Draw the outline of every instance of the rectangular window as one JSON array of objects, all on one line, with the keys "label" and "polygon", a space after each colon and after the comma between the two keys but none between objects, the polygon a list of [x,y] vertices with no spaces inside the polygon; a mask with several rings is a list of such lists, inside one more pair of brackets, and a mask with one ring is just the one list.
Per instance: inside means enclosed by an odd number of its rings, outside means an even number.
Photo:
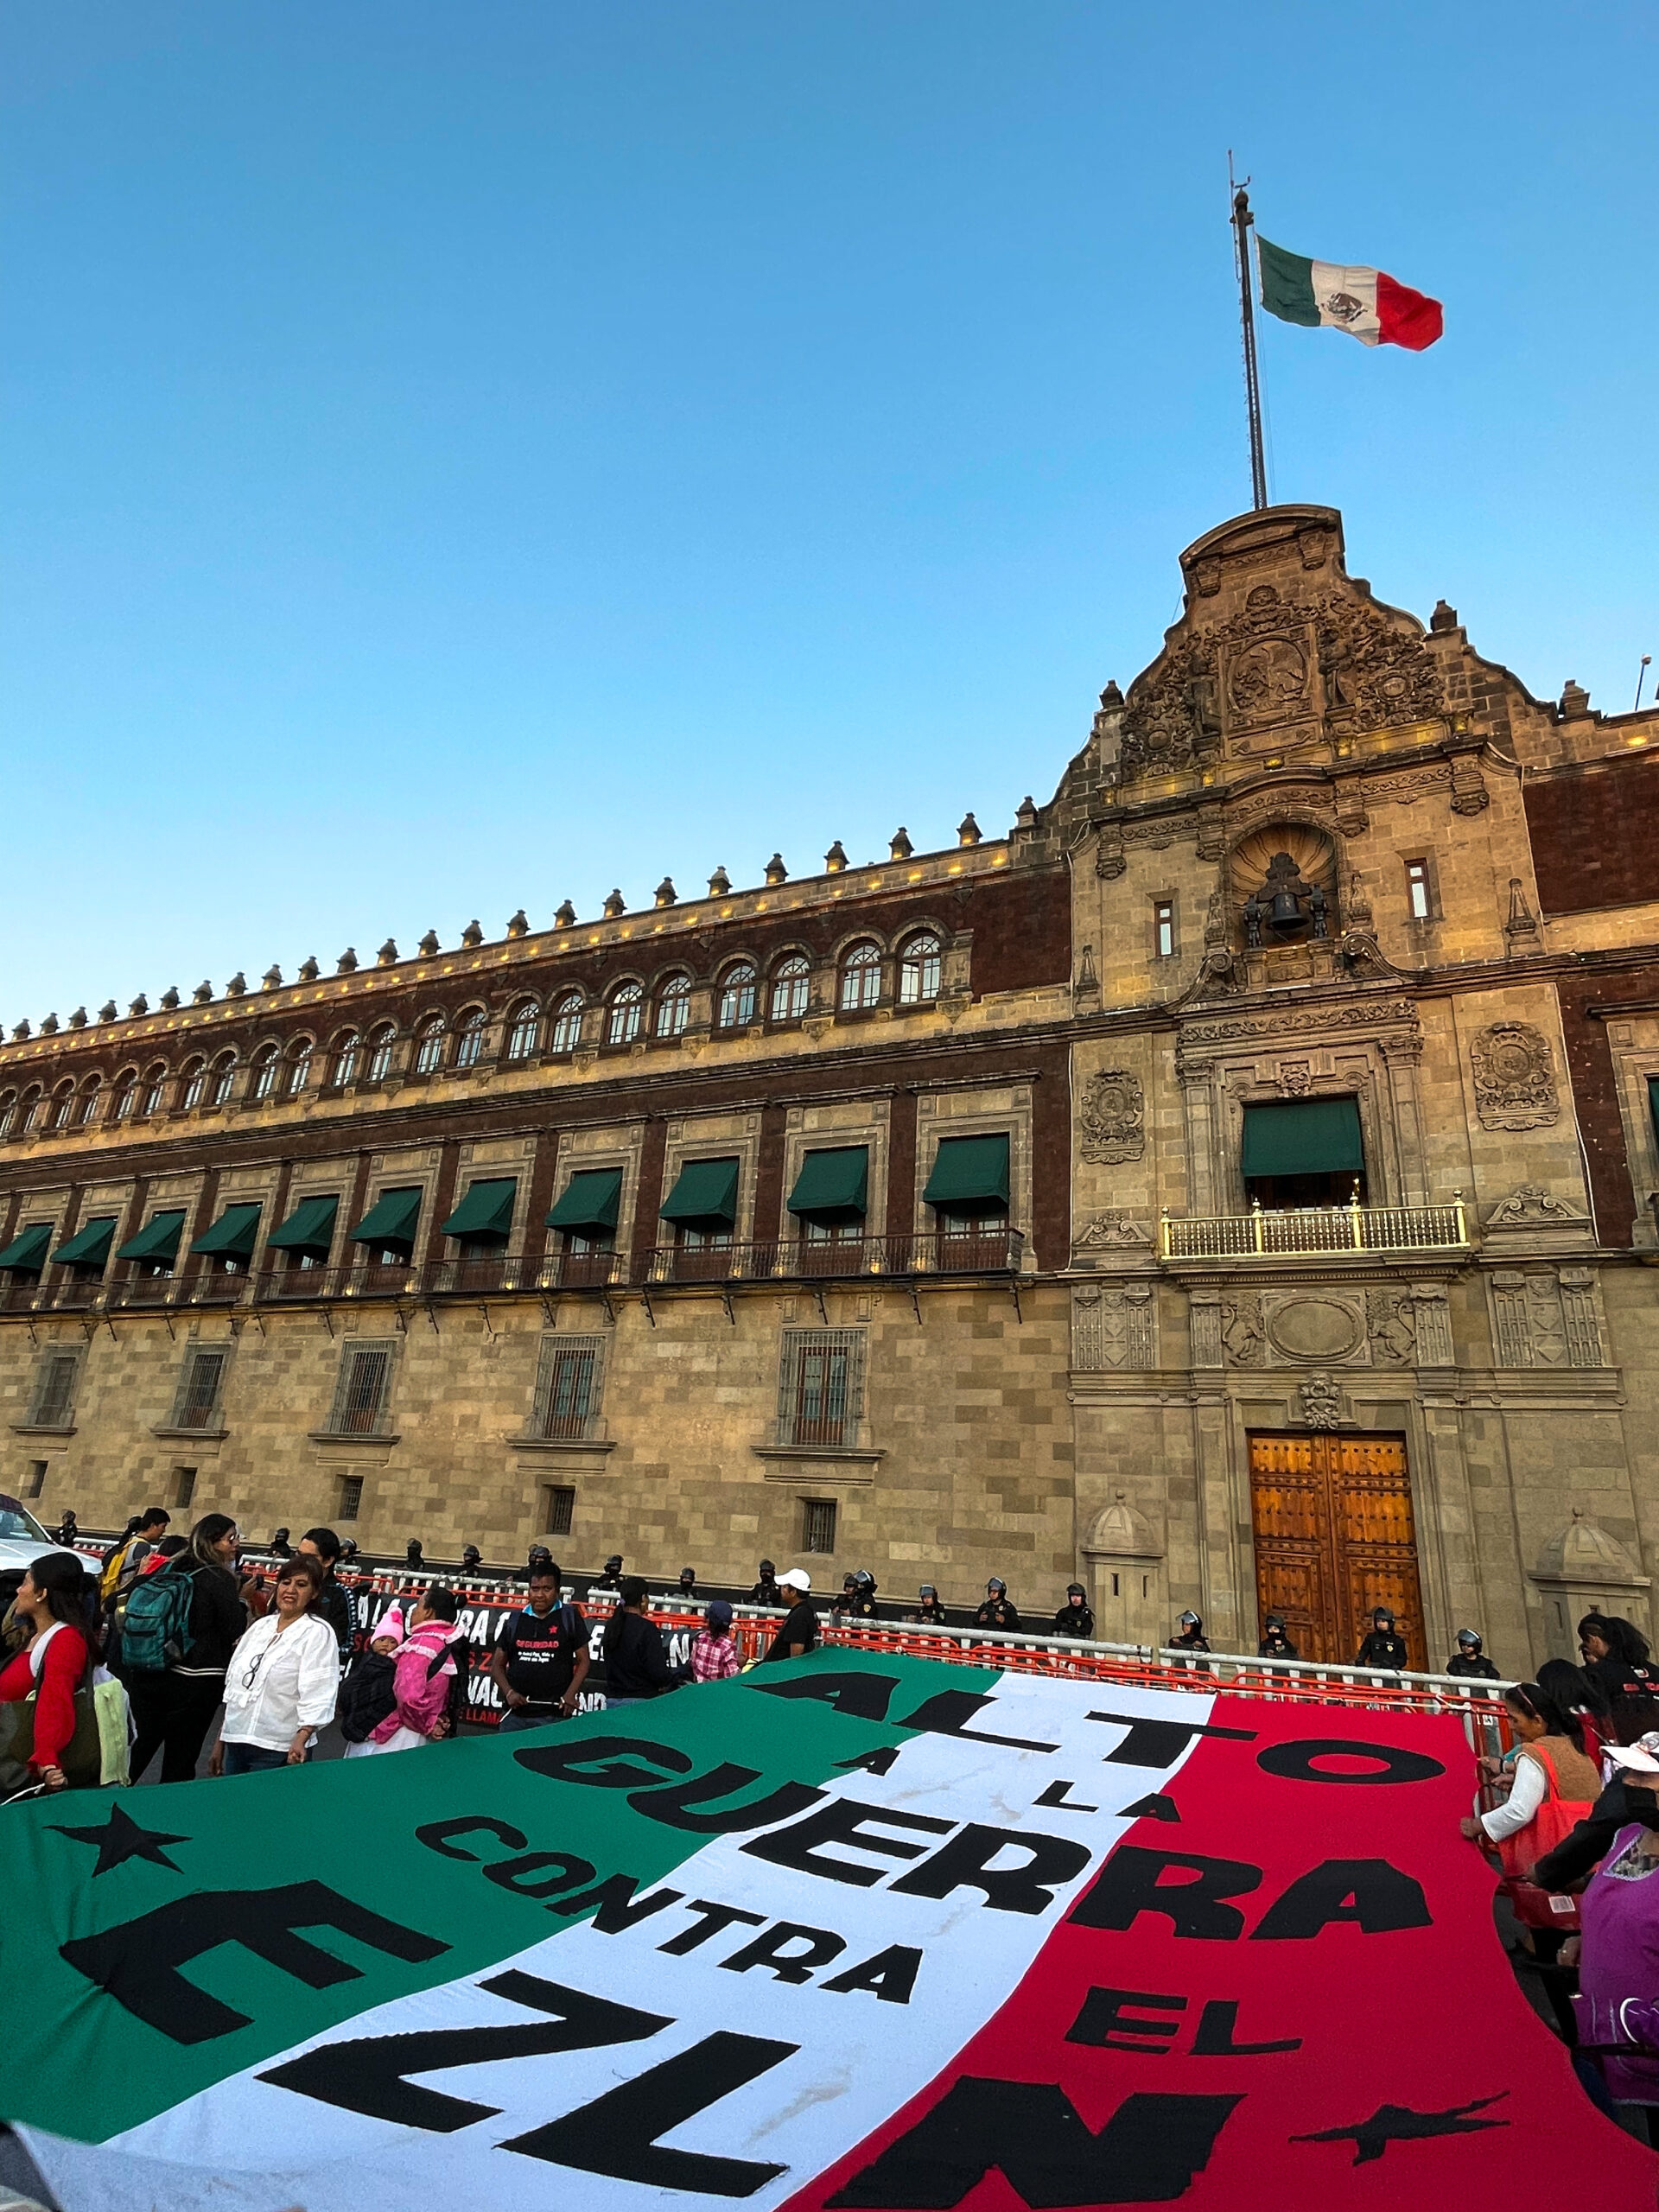
[{"label": "rectangular window", "polygon": [[73,1408],[80,1356],[73,1351],[48,1351],[43,1355],[36,1372],[34,1395],[29,1414],[29,1426],[42,1427],[67,1427],[73,1425]]},{"label": "rectangular window", "polygon": [[545,1486],[543,1490],[543,1528],[545,1534],[555,1536],[568,1536],[572,1533],[575,1493],[575,1488],[563,1486]]},{"label": "rectangular window", "polygon": [[1174,903],[1169,899],[1154,902],[1154,944],[1155,956],[1160,958],[1173,958],[1177,950]]},{"label": "rectangular window", "polygon": [[1366,1198],[1365,1164],[1358,1100],[1351,1094],[1328,1097],[1246,1104],[1243,1110],[1241,1167],[1247,1198],[1273,1211],[1346,1205],[1357,1195],[1362,1205]]},{"label": "rectangular window", "polygon": [[29,1481],[26,1495],[31,1498],[39,1498],[43,1493],[48,1465],[46,1460],[35,1460],[29,1463],[30,1468]]},{"label": "rectangular window", "polygon": [[346,1344],[343,1348],[334,1401],[328,1423],[328,1433],[339,1435],[371,1435],[383,1433],[389,1398],[394,1348],[391,1343]]},{"label": "rectangular window", "polygon": [[807,1500],[803,1503],[802,1551],[812,1554],[832,1554],[836,1548],[837,1507],[836,1502],[828,1500]]},{"label": "rectangular window", "polygon": [[344,1522],[355,1522],[359,1517],[365,1478],[359,1475],[346,1475],[340,1478],[337,1510],[339,1518]]},{"label": "rectangular window", "polygon": [[207,1431],[216,1427],[219,1394],[229,1355],[225,1351],[194,1349],[187,1351],[180,1376],[169,1426],[180,1429]]},{"label": "rectangular window", "polygon": [[553,1440],[581,1441],[594,1435],[600,1408],[605,1339],[601,1336],[548,1335],[542,1341],[531,1429],[531,1434]]},{"label": "rectangular window", "polygon": [[172,1504],[176,1508],[188,1509],[194,1501],[198,1470],[190,1466],[178,1466],[174,1469]]},{"label": "rectangular window", "polygon": [[779,1437],[779,1444],[834,1448],[855,1443],[861,1417],[865,1332],[858,1329],[785,1331],[780,1372]]},{"label": "rectangular window", "polygon": [[1432,918],[1433,902],[1429,863],[1425,857],[1406,861],[1406,869],[1410,918],[1416,921],[1425,921]]}]

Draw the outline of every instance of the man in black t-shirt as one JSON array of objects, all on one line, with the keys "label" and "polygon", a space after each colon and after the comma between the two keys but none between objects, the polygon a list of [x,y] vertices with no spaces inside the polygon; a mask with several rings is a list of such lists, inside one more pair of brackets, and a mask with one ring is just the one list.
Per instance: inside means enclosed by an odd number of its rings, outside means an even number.
[{"label": "man in black t-shirt", "polygon": [[491,1676],[506,1707],[500,1726],[508,1731],[541,1726],[572,1715],[590,1665],[587,1624],[577,1606],[561,1603],[561,1579],[557,1564],[537,1565],[531,1575],[528,1606],[505,1622],[491,1658]]},{"label": "man in black t-shirt", "polygon": [[819,1639],[819,1622],[810,1600],[810,1577],[802,1569],[791,1569],[778,1579],[781,1599],[791,1607],[765,1656],[769,1662],[803,1656],[816,1646]]}]

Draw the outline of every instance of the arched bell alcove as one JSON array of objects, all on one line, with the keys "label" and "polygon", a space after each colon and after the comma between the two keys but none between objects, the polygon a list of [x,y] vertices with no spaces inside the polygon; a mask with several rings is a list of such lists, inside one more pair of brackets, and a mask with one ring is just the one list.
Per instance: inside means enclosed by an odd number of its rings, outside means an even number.
[{"label": "arched bell alcove", "polygon": [[1332,837],[1311,824],[1287,821],[1269,823],[1247,833],[1234,848],[1229,864],[1230,908],[1236,943],[1268,947],[1338,934],[1338,858]]}]

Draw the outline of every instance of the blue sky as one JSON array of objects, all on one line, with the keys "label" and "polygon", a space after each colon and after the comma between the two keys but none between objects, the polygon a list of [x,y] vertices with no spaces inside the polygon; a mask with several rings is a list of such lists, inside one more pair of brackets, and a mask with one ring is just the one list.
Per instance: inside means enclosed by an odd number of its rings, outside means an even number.
[{"label": "blue sky", "polygon": [[1144,666],[1179,607],[1178,549],[1249,502],[1224,164],[1235,147],[1268,237],[1320,257],[1373,262],[1446,302],[1446,338],[1421,358],[1274,323],[1263,334],[1274,497],[1340,505],[1354,570],[1421,614],[1444,593],[1484,650],[1549,696],[1575,676],[1605,708],[1630,707],[1640,653],[1659,651],[1654,359],[1659,356],[1659,35],[1644,6],[1118,6],[1080,0],[22,0],[0,19],[0,720],[8,853],[0,1020],[16,1020],[374,946],[574,901],[589,917],[614,883],[641,906],[665,872],[690,896],[718,863],[753,884],[773,849],[809,874],[835,837],[863,861],[903,822],[919,849],[949,842],[965,808],[1000,831],[1027,791],[1050,793],[1104,682]]}]

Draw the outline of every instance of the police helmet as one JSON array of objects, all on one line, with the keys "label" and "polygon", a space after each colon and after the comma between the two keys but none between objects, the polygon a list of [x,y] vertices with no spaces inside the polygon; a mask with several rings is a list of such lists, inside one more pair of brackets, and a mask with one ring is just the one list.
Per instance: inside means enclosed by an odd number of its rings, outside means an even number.
[{"label": "police helmet", "polygon": [[1184,1611],[1179,1618],[1179,1625],[1184,1629],[1193,1630],[1200,1630],[1203,1625],[1201,1618],[1194,1611],[1189,1610]]},{"label": "police helmet", "polygon": [[690,1567],[685,1567],[680,1572],[679,1581],[683,1586],[696,1582],[696,1570]]},{"label": "police helmet", "polygon": [[1456,1642],[1459,1647],[1478,1654],[1481,1649],[1483,1640],[1479,1633],[1470,1629],[1462,1629],[1457,1632]]},{"label": "police helmet", "polygon": [[481,1564],[481,1554],[477,1545],[468,1544],[464,1548],[461,1559],[462,1567],[475,1568]]},{"label": "police helmet", "polygon": [[861,1569],[855,1571],[851,1579],[853,1583],[861,1592],[874,1591],[875,1586],[873,1575],[868,1570]]},{"label": "police helmet", "polygon": [[1371,1617],[1374,1626],[1380,1624],[1385,1624],[1391,1630],[1395,1625],[1395,1618],[1391,1610],[1383,1605],[1378,1605],[1373,1609]]},{"label": "police helmet", "polygon": [[1074,1582],[1067,1586],[1066,1595],[1068,1599],[1074,1597],[1086,1599],[1087,1592],[1083,1585]]},{"label": "police helmet", "polygon": [[623,1565],[622,1555],[614,1554],[608,1556],[604,1564],[604,1571],[607,1573],[619,1573]]},{"label": "police helmet", "polygon": [[1286,1623],[1282,1616],[1275,1612],[1266,1616],[1265,1627],[1268,1630],[1277,1630],[1283,1634],[1286,1628]]},{"label": "police helmet", "polygon": [[1007,1592],[1007,1583],[999,1577],[992,1577],[988,1580],[987,1588],[988,1594],[995,1592],[997,1596],[1005,1596]]},{"label": "police helmet", "polygon": [[938,1593],[936,1586],[930,1584],[925,1584],[919,1586],[918,1595],[925,1598],[929,1597],[938,1598]]},{"label": "police helmet", "polygon": [[758,1574],[762,1578],[775,1574],[775,1563],[769,1559],[762,1559],[759,1563]]}]

